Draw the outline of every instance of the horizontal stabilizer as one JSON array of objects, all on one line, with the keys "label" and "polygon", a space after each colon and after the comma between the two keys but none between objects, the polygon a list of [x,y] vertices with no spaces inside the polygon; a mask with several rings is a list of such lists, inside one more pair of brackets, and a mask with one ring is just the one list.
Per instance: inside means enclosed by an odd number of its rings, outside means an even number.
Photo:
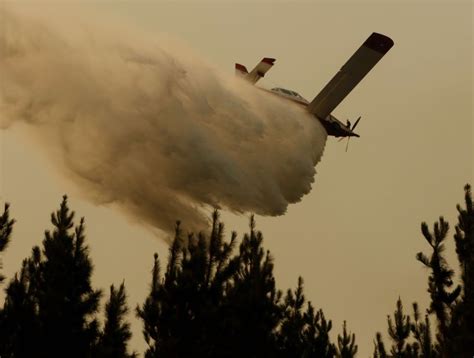
[{"label": "horizontal stabilizer", "polygon": [[324,119],[329,115],[356,86],[375,65],[390,49],[394,43],[390,38],[384,35],[373,32],[363,44],[352,56],[313,100],[308,106],[308,110],[319,118]]}]

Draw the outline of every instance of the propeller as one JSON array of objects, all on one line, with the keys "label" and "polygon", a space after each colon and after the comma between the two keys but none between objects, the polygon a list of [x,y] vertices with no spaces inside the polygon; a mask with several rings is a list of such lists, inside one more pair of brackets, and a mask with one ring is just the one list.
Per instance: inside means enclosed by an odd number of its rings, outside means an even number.
[{"label": "propeller", "polygon": [[361,118],[361,117],[360,115],[354,124],[351,129],[351,132],[353,132],[358,124]]},{"label": "propeller", "polygon": [[[355,129],[359,122],[361,118],[361,116],[359,116],[353,125],[350,129],[351,134]],[[347,142],[345,151],[347,152],[351,136],[347,136]],[[339,141],[340,141],[344,139],[346,137],[343,137],[338,140]],[[350,123],[349,120],[348,123]]]}]

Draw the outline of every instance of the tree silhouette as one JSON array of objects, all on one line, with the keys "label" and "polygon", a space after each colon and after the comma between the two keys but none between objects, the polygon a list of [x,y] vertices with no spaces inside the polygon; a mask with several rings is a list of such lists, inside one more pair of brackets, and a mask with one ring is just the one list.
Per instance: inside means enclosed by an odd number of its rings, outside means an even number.
[{"label": "tree silhouette", "polygon": [[[31,292],[32,288],[29,280],[31,268],[30,260],[24,260],[19,274],[15,274],[14,278],[9,282],[5,291],[6,295],[3,308],[0,312],[0,357],[30,357],[34,355],[34,347],[37,340],[36,336],[38,324],[36,316],[36,309]],[[9,218],[9,204],[5,204],[3,213],[0,217],[0,252],[4,251],[9,244],[15,220]],[[0,274],[0,282],[3,282],[4,276]]]},{"label": "tree silhouette", "polygon": [[330,342],[329,333],[332,327],[331,321],[326,321],[322,310],[315,312],[314,308],[310,302],[307,303],[306,311],[303,311],[305,300],[303,292],[303,279],[300,277],[295,291],[288,290],[282,306],[283,313],[283,317],[281,321],[281,326],[276,335],[279,348],[280,357],[334,357],[336,353],[336,347]]},{"label": "tree silhouette", "polygon": [[[142,307],[136,307],[137,316],[143,320],[143,332],[144,338],[148,346],[148,348],[145,353],[145,358],[158,357],[161,351],[163,351],[163,342],[167,337],[161,332],[165,333],[161,329],[162,307],[161,296],[161,287],[160,266],[158,254],[154,253],[154,263],[152,273],[152,279],[150,287],[150,291]],[[162,338],[163,335],[166,338]]]},{"label": "tree silhouette", "polygon": [[433,341],[432,336],[429,317],[428,313],[425,316],[424,322],[420,320],[420,315],[417,303],[413,303],[413,308],[414,316],[413,322],[411,327],[411,331],[415,340],[413,344],[414,357],[435,358],[439,356],[438,352],[439,348]]},{"label": "tree silhouette", "polygon": [[388,356],[386,352],[386,350],[385,345],[383,341],[382,334],[379,332],[376,333],[376,338],[374,342],[374,349],[373,358],[387,358]]},{"label": "tree silhouette", "polygon": [[288,290],[282,306],[283,314],[281,322],[281,326],[277,334],[277,339],[280,351],[282,356],[286,356],[292,352],[298,357],[302,355],[305,349],[305,345],[303,341],[303,332],[307,323],[307,320],[303,310],[305,302],[305,298],[303,292],[303,279],[299,276],[297,286],[293,293],[293,290]]},{"label": "tree silhouette", "polygon": [[74,227],[74,212],[70,211],[67,204],[67,198],[65,195],[59,209],[51,215],[51,221],[54,227],[52,232],[46,230],[43,242],[43,249],[37,260],[39,268],[37,278],[37,292],[39,319],[41,326],[41,333],[42,357],[88,357],[98,336],[98,323],[94,316],[97,311],[101,292],[91,288],[92,263],[89,258],[88,248],[85,244],[84,229],[85,229],[83,217],[78,226]]},{"label": "tree silhouette", "polygon": [[103,330],[100,335],[99,341],[96,350],[96,356],[102,358],[132,358],[137,356],[135,353],[131,354],[128,353],[127,344],[131,337],[130,324],[124,320],[128,310],[126,303],[126,295],[124,283],[122,283],[117,290],[114,285],[111,285],[109,299],[105,306],[105,324]]},{"label": "tree silhouette", "polygon": [[162,278],[160,274],[160,265],[157,253],[155,257],[149,294],[142,306],[137,308],[137,316],[142,319],[144,325],[143,334],[148,347],[144,357],[186,357],[191,355],[206,356],[219,356],[217,351],[224,349],[226,338],[216,339],[222,331],[221,327],[226,325],[225,318],[221,313],[225,292],[232,276],[238,268],[238,259],[230,258],[237,234],[233,233],[229,242],[225,242],[223,238],[224,230],[223,224],[219,222],[218,214],[216,210],[213,215],[213,222],[211,232],[207,237],[201,233],[197,236],[189,235],[187,240],[183,240],[179,221],[176,226],[174,241],[170,247],[166,272]]},{"label": "tree silhouette", "polygon": [[24,358],[33,357],[38,354],[39,335],[40,329],[37,308],[37,303],[31,278],[32,263],[29,259],[25,259],[22,264],[22,268],[9,283],[6,289],[6,296],[0,322],[0,356],[7,358]]},{"label": "tree silhouette", "polygon": [[397,302],[397,307],[395,312],[393,316],[393,322],[390,316],[387,317],[388,325],[388,332],[393,344],[391,351],[392,356],[398,358],[402,358],[406,356],[407,346],[407,340],[410,334],[410,328],[411,328],[409,316],[404,315],[403,310],[403,306],[400,297]]},{"label": "tree silhouette", "polygon": [[[224,226],[215,210],[209,233],[190,234],[183,238],[179,221],[176,226],[175,237],[170,248],[165,272],[161,276],[159,257],[155,254],[150,291],[144,303],[136,311],[144,326],[143,333],[148,346],[145,357],[296,357],[347,358],[356,356],[355,335],[348,332],[345,320],[336,346],[330,340],[331,322],[305,298],[302,277],[298,279],[297,287],[283,295],[276,287],[273,258],[263,247],[263,235],[256,230],[254,216],[250,220],[250,230],[243,238],[236,253],[237,234],[232,233],[228,241],[224,239]],[[131,336],[130,327],[125,318],[127,313],[125,286],[110,286],[110,295],[105,306],[105,320],[103,328],[99,329],[98,314],[100,291],[91,287],[92,264],[85,240],[83,218],[75,227],[74,212],[70,211],[65,196],[59,208],[51,217],[53,231],[46,231],[42,246],[33,248],[31,256],[23,261],[21,269],[6,285],[4,306],[0,313],[0,357],[137,357],[128,352],[127,346]],[[415,258],[429,269],[428,290],[431,300],[429,310],[423,316],[414,302],[412,315],[405,314],[400,297],[393,315],[386,318],[391,346],[387,352],[380,332],[375,337],[374,358],[432,358],[471,357],[474,353],[474,212],[470,185],[465,186],[465,207],[457,206],[458,216],[454,237],[460,270],[459,284],[454,284],[455,276],[446,259],[444,250],[450,226],[441,216],[431,229],[422,222],[421,231],[430,248],[430,253],[418,253]],[[0,219],[0,253],[9,243],[14,223],[7,204]],[[436,335],[431,333],[430,314],[435,320]]]},{"label": "tree silhouette", "polygon": [[[34,247],[30,258],[24,260],[20,271],[10,282],[6,290],[6,295],[1,324],[0,350],[5,357],[90,357],[98,335],[98,325],[95,315],[99,304],[100,291],[92,289],[90,281],[92,270],[92,264],[89,258],[84,236],[84,220],[81,218],[80,224],[74,228],[74,213],[69,210],[65,195],[59,209],[50,216],[54,228],[52,232],[46,230],[42,250],[38,247]],[[2,232],[10,235],[12,222],[9,218],[7,209],[2,218],[3,228]]]},{"label": "tree silhouette", "polygon": [[[424,221],[421,228],[423,236],[430,246],[431,250],[430,256],[420,252],[415,256],[430,272],[428,280],[428,290],[431,299],[430,308],[422,321],[420,315],[417,303],[412,304],[414,312],[412,320],[402,314],[401,300],[397,304],[397,310],[394,316],[395,325],[389,320],[389,334],[395,343],[391,351],[392,357],[414,357],[433,358],[470,357],[474,356],[474,222],[474,211],[470,185],[465,185],[465,209],[457,204],[458,220],[455,229],[454,239],[460,267],[461,279],[459,285],[454,286],[454,272],[448,264],[444,256],[445,242],[448,235],[449,225],[442,216],[434,224],[431,232]],[[379,358],[389,357],[386,353],[381,334],[377,333],[375,344],[374,357]],[[436,340],[432,336],[430,326],[429,314],[435,315],[437,329]],[[411,339],[411,343],[406,343]]]},{"label": "tree silhouette", "polygon": [[414,351],[412,346],[408,342],[410,335],[412,326],[410,322],[410,317],[404,314],[403,309],[403,305],[401,299],[399,298],[396,304],[396,309],[393,315],[393,318],[387,315],[388,333],[393,345],[390,350],[391,356],[387,355],[385,347],[380,333],[377,333],[376,337],[374,357],[378,357],[383,358],[387,357],[394,358],[405,358],[418,357]]},{"label": "tree silhouette", "polygon": [[281,309],[279,305],[281,294],[276,288],[275,279],[273,275],[273,259],[269,252],[264,250],[262,245],[263,235],[255,229],[254,215],[250,218],[250,232],[245,234],[239,248],[238,269],[232,277],[232,282],[227,288],[225,306],[225,315],[231,318],[225,330],[230,333],[230,345],[227,349],[232,349],[235,357],[245,356],[249,357],[276,356],[274,333],[280,323]]},{"label": "tree silhouette", "polygon": [[342,336],[338,334],[337,353],[337,358],[352,358],[356,356],[359,347],[355,343],[355,334],[347,333],[346,321],[343,321],[343,332]]},{"label": "tree silhouette", "polygon": [[[9,244],[15,220],[10,218],[9,213],[9,205],[7,202],[4,206],[4,211],[0,218],[0,252],[3,252]],[[5,278],[4,276],[0,274],[0,283],[2,283]],[[2,267],[1,260],[0,262],[0,270]]]},{"label": "tree silhouette", "polygon": [[376,333],[375,347],[373,357],[376,358],[438,358],[440,356],[437,350],[437,345],[433,343],[429,319],[426,314],[424,322],[420,321],[420,316],[417,303],[413,303],[413,317],[404,314],[402,300],[399,298],[396,305],[396,309],[393,315],[393,321],[391,316],[387,316],[388,329],[388,333],[392,343],[389,356],[386,350],[381,333]]},{"label": "tree silhouette", "polygon": [[466,185],[464,189],[465,191],[465,209],[457,204],[458,216],[458,223],[456,224],[454,238],[456,246],[456,252],[459,261],[462,291],[460,297],[456,302],[452,310],[450,326],[450,334],[448,343],[446,349],[446,354],[451,356],[468,357],[474,356],[474,255],[474,209],[470,185]]},{"label": "tree silhouette", "polygon": [[449,229],[449,224],[445,221],[443,217],[440,217],[438,222],[433,225],[433,232],[429,231],[428,226],[424,221],[420,227],[424,237],[431,247],[432,251],[430,259],[424,254],[420,252],[416,255],[417,260],[424,264],[431,272],[429,278],[428,288],[431,298],[430,310],[436,315],[438,327],[438,332],[437,339],[442,351],[445,351],[445,342],[449,337],[450,314],[452,306],[459,295],[461,290],[461,286],[457,286],[454,290],[449,291],[453,284],[454,271],[450,268],[445,259],[444,254],[444,242],[447,236]]},{"label": "tree silhouette", "polygon": [[[255,229],[255,219],[251,216],[249,233],[244,235],[237,254],[232,256],[237,234],[232,233],[229,242],[223,239],[224,227],[216,210],[212,217],[212,226],[209,234],[188,235],[187,239],[183,239],[179,221],[176,226],[175,237],[170,247],[165,273],[161,275],[159,258],[155,253],[149,294],[142,305],[137,307],[137,316],[143,321],[143,334],[148,347],[144,357],[187,357],[191,356],[222,357],[334,357],[336,350],[329,338],[332,323],[326,320],[322,311],[316,311],[309,302],[306,311],[302,310],[304,302],[303,285],[301,277],[294,293],[290,290],[283,302],[281,292],[277,290],[273,273],[273,260],[269,252],[263,249],[263,235]],[[354,351],[354,335],[346,344]]]},{"label": "tree silhouette", "polygon": [[[336,352],[336,348],[330,341],[329,333],[332,328],[332,321],[327,321],[322,310],[315,311],[311,303],[308,303],[307,311],[305,314],[305,318],[307,322],[307,325],[303,332],[303,339],[306,347],[302,357],[312,357],[331,358],[335,356]],[[293,355],[289,355],[286,357],[290,357]]]}]

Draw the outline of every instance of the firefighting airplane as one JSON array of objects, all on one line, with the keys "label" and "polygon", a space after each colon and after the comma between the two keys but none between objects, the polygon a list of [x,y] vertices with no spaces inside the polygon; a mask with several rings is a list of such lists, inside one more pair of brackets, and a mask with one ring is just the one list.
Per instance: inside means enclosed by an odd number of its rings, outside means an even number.
[{"label": "firefighting airplane", "polygon": [[[338,137],[360,137],[354,131],[361,118],[359,117],[352,126],[348,119],[346,125],[330,114],[355,87],[376,64],[390,49],[394,44],[393,40],[386,36],[378,33],[372,33],[362,45],[343,66],[314,99],[310,102],[294,91],[281,88],[273,88],[267,91],[274,94],[292,101],[303,106],[319,120],[326,130],[328,135]],[[236,74],[253,84],[263,77],[268,70],[274,65],[275,59],[271,58],[263,58],[257,66],[250,73],[243,65],[236,63],[235,66]]]}]

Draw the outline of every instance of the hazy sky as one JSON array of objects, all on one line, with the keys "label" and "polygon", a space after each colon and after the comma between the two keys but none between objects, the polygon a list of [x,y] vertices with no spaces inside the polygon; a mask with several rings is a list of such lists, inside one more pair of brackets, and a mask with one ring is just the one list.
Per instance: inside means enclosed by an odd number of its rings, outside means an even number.
[{"label": "hazy sky", "polygon": [[[363,117],[357,129],[362,138],[351,140],[349,152],[345,153],[345,144],[329,138],[310,193],[279,218],[257,217],[257,223],[265,238],[265,245],[273,254],[278,285],[282,290],[295,286],[299,275],[304,277],[306,296],[334,322],[334,333],[340,332],[343,319],[357,336],[360,357],[367,357],[373,348],[372,341],[377,330],[386,331],[386,315],[393,311],[398,295],[402,298],[407,310],[415,299],[424,309],[427,305],[427,273],[415,259],[416,252],[428,249],[420,233],[420,221],[432,222],[440,215],[445,215],[454,227],[456,214],[455,204],[462,201],[463,185],[474,180],[473,161],[472,23],[473,11],[471,2],[321,2],[216,2],[210,3],[180,2],[72,2],[64,5],[33,2],[26,5],[37,11],[66,14],[72,27],[82,25],[74,13],[106,24],[112,22],[153,33],[166,33],[180,39],[202,57],[222,70],[233,74],[235,61],[244,64],[250,69],[263,57],[275,57],[277,62],[260,85],[270,87],[276,86],[294,89],[310,101],[373,30],[388,35],[395,41],[394,47],[334,112],[339,119]],[[0,198],[11,202],[13,215],[17,220],[12,243],[3,257],[4,272],[8,278],[19,269],[21,259],[29,255],[32,246],[41,242],[51,211],[57,208],[63,193],[69,193],[71,206],[79,216],[86,216],[88,241],[95,266],[94,284],[104,289],[125,279],[131,308],[142,302],[148,289],[153,253],[157,251],[163,259],[167,254],[166,244],[148,229],[132,222],[112,206],[97,207],[87,202],[75,186],[64,177],[25,132],[24,126],[18,124],[1,133]],[[223,213],[227,228],[243,234],[247,226],[247,217]],[[134,336],[132,346],[141,352],[144,346],[139,323],[133,318]]]}]

